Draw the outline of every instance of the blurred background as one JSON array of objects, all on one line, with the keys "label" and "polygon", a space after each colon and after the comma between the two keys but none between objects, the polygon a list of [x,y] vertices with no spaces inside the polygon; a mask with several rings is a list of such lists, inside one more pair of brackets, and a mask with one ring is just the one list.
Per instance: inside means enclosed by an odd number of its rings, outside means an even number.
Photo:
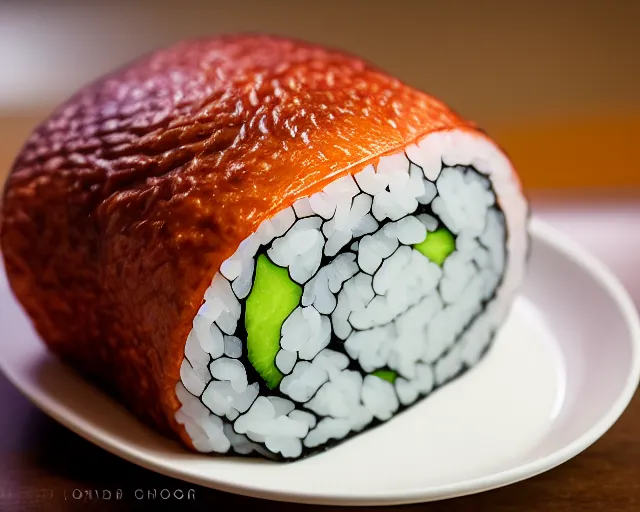
[{"label": "blurred background", "polygon": [[640,186],[640,174],[633,160],[640,130],[640,29],[640,1],[542,0],[495,1],[335,0],[310,1],[270,0],[196,1],[140,1],[0,0],[0,182],[30,130],[55,106],[83,84],[145,52],[185,38],[228,32],[267,32],[298,37],[346,49],[360,55],[412,85],[440,97],[465,116],[479,122],[511,155],[528,190],[578,189],[599,192],[621,193]]}]

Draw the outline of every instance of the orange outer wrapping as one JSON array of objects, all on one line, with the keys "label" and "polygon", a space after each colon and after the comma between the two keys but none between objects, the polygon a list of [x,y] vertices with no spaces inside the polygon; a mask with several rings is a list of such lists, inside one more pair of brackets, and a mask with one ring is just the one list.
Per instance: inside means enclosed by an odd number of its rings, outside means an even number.
[{"label": "orange outer wrapping", "polygon": [[63,104],[32,133],[16,160],[4,191],[1,228],[1,241],[9,283],[37,330],[51,350],[151,426],[193,448],[187,434],[173,417],[180,404],[175,394],[186,339],[205,292],[219,266],[260,223],[299,198],[314,193],[345,173],[355,173],[384,154],[397,152],[433,130],[474,127],[437,100],[401,82],[357,58],[326,48],[276,37],[247,35],[188,41],[141,58],[85,87]]}]

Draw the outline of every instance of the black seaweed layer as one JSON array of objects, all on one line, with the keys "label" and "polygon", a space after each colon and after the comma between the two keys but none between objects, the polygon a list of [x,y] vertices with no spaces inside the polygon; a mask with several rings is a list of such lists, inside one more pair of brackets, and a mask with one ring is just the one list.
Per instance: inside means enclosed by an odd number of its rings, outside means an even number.
[{"label": "black seaweed layer", "polygon": [[[374,417],[372,421],[362,429],[358,431],[351,431],[341,439],[330,439],[325,443],[311,449],[302,444],[301,456],[290,458],[271,452],[264,443],[254,441],[235,430],[235,422],[219,416],[223,421],[229,423],[236,433],[247,437],[248,441],[260,446],[273,457],[268,457],[255,451],[248,454],[239,454],[231,449],[225,454],[213,452],[213,455],[229,457],[269,459],[280,462],[294,462],[322,453],[393,420],[407,410],[428,398],[447,384],[461,377],[480,363],[494,344],[496,330],[490,332],[489,341],[482,351],[477,361],[471,366],[463,362],[460,368],[452,375],[441,383],[437,385],[435,377],[435,368],[438,362],[449,354],[460,342],[461,338],[472,324],[485,312],[488,304],[495,299],[496,294],[503,283],[505,272],[503,272],[490,296],[481,302],[480,310],[465,325],[449,348],[437,359],[431,363],[423,363],[431,365],[434,376],[434,387],[425,395],[420,394],[411,404],[403,405],[398,399],[399,407],[392,417],[387,420],[380,420]],[[311,414],[316,420],[316,424],[323,419],[332,416],[320,416],[304,406],[314,398],[315,394],[311,396],[309,400],[303,403],[292,400],[289,396],[281,392],[279,388],[270,389],[249,360],[246,345],[247,333],[244,322],[244,317],[246,309],[246,299],[241,299],[236,296],[241,306],[241,313],[236,329],[232,335],[238,337],[243,343],[243,350],[241,355],[238,359],[245,368],[249,386],[257,382],[259,387],[258,397],[267,395],[279,397],[294,402],[296,410],[300,410]],[[506,242],[509,238],[508,226],[504,213],[498,204],[497,197],[489,179],[472,166],[448,166],[441,161],[440,173],[446,168],[464,168],[465,172],[474,172],[487,181],[495,199],[494,205],[490,207],[500,212],[505,232],[505,245],[504,249],[505,269],[508,265],[508,252],[506,248]],[[345,340],[339,339],[333,330],[332,324],[331,339],[327,348],[343,354],[348,358],[349,364],[346,369],[356,371],[365,377],[370,373],[363,370],[357,360],[352,359],[346,352],[344,348]],[[332,256],[328,256],[323,252],[318,269],[302,286],[307,283],[317,275],[318,271],[342,254],[351,253],[357,256],[350,248],[355,241],[359,243],[362,238],[373,233],[368,233],[351,239],[342,249]],[[305,217],[299,217],[293,208],[295,219],[294,223],[288,228],[286,232],[270,241],[267,245],[261,246],[254,256],[254,262],[262,253],[268,257],[267,252],[272,246],[274,241],[285,236],[301,218],[321,218],[321,226],[332,218],[326,219],[316,214]],[[438,228],[446,227],[437,215],[432,211],[431,204],[439,194],[436,182],[431,181],[436,187],[437,194],[428,205],[419,204],[415,211],[405,216],[417,216],[426,213],[438,221]],[[378,224],[377,232],[390,222],[396,222],[387,218],[381,221],[375,219]],[[210,410],[202,401],[202,395],[211,382],[218,380],[213,378],[205,387],[202,394],[198,397],[204,407]],[[422,167],[411,161],[405,153],[409,163],[409,171],[413,165],[421,169]],[[354,178],[354,181],[361,193],[371,196],[362,190]],[[326,243],[328,237],[319,229]],[[483,248],[487,249],[477,237],[476,239]],[[339,291],[335,293],[336,299],[342,289],[343,283]],[[254,264],[252,280],[256,277]],[[394,325],[399,315],[390,322]],[[394,253],[383,259],[380,265]],[[327,316],[332,323],[331,313]],[[210,357],[208,365],[214,360]],[[397,250],[404,244],[399,244]],[[354,331],[360,330],[352,327]],[[288,375],[280,370],[283,375]],[[374,292],[374,298],[378,295]]]}]

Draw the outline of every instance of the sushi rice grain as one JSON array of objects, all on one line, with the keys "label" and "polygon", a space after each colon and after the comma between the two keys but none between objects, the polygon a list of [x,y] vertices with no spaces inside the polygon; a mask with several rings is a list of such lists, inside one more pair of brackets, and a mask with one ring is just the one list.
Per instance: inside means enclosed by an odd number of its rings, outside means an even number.
[{"label": "sushi rice grain", "polygon": [[[292,461],[329,448],[389,420],[480,362],[505,318],[524,270],[528,240],[525,227],[528,209],[505,157],[486,139],[463,131],[435,132],[397,154],[384,157],[355,174],[340,177],[319,192],[298,200],[261,224],[221,266],[212,281],[186,343],[185,354],[176,391],[181,404],[175,419],[184,426],[198,451],[256,456]],[[257,308],[269,308],[268,300],[249,304],[260,267],[255,264],[262,254],[269,269],[286,269],[287,290],[300,290],[300,300],[279,326],[279,341],[254,331],[249,343],[247,318]]]}]

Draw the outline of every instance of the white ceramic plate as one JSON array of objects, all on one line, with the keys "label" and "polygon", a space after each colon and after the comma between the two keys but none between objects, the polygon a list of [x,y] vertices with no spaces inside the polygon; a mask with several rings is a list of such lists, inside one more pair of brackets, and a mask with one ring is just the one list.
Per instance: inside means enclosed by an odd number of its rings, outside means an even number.
[{"label": "white ceramic plate", "polygon": [[52,417],[95,444],[141,466],[183,480],[231,492],[270,499],[305,503],[355,505],[385,505],[435,500],[483,491],[522,480],[557,466],[591,445],[619,418],[637,388],[640,371],[640,323],[630,298],[612,274],[585,252],[536,219],[532,224],[533,248],[526,284],[495,344],[482,363],[466,375],[384,425],[359,436],[328,452],[291,464],[233,458],[220,458],[189,453],[143,426],[119,406],[54,359],[44,348],[9,292],[4,273],[0,271],[0,365],[9,379],[31,400]]}]

